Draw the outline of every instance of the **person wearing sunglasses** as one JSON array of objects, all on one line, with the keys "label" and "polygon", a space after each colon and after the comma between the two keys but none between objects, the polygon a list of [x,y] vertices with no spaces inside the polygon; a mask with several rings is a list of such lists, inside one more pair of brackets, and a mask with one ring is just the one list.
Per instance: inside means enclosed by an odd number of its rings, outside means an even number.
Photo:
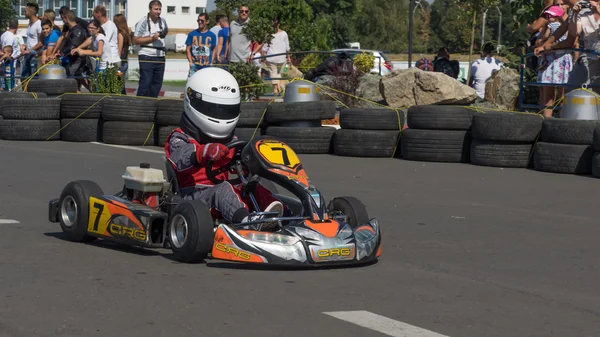
[{"label": "person wearing sunglasses", "polygon": [[238,19],[234,21],[230,24],[229,51],[229,62],[246,62],[250,59],[251,51],[250,44],[251,46],[251,41],[242,33],[242,29],[247,25],[250,20],[249,17],[249,7],[246,5],[241,5],[238,9]]},{"label": "person wearing sunglasses", "polygon": [[186,53],[190,68],[188,77],[192,76],[197,71],[206,67],[210,67],[216,59],[217,43],[217,38],[214,33],[208,30],[209,22],[208,14],[202,12],[197,18],[198,28],[188,34],[186,42]]}]

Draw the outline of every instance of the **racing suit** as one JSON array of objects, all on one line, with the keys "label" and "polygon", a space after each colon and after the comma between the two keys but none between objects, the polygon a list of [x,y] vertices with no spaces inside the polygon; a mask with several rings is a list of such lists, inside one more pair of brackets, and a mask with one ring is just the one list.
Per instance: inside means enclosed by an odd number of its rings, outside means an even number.
[{"label": "racing suit", "polygon": [[[224,219],[236,223],[242,222],[243,218],[249,215],[249,209],[248,205],[252,205],[249,196],[241,196],[241,186],[234,187],[229,182],[225,181],[216,185],[207,178],[206,164],[213,159],[212,169],[216,170],[229,163],[235,154],[236,149],[231,149],[221,158],[216,160],[218,148],[217,144],[221,144],[216,140],[211,143],[202,144],[187,134],[180,128],[174,130],[167,139],[165,146],[166,157],[175,170],[180,190],[181,197],[185,200],[201,200],[207,204],[214,216],[222,215]],[[270,191],[257,184],[255,197],[258,204],[263,210],[272,202],[277,200]],[[215,176],[220,180],[225,180],[229,179],[229,173],[226,171]]]}]

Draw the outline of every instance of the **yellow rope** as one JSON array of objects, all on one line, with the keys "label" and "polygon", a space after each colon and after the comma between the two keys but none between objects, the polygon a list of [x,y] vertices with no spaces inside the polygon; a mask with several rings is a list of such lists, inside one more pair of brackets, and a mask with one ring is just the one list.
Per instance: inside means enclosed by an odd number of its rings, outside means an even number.
[{"label": "yellow rope", "polygon": [[54,133],[49,137],[45,140],[49,140],[58,133],[60,132],[74,121],[81,117],[83,115],[93,107],[106,97],[109,97],[109,95],[106,95],[100,99],[82,112],[71,121],[62,127],[57,131]]}]

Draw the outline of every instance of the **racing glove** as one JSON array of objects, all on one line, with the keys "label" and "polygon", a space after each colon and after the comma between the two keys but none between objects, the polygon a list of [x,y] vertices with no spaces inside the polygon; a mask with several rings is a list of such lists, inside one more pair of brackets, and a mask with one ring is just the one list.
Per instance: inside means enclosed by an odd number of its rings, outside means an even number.
[{"label": "racing glove", "polygon": [[229,151],[228,147],[223,144],[217,143],[207,143],[204,147],[203,151],[196,151],[196,160],[200,166],[204,166],[210,161],[218,161],[228,155]]}]

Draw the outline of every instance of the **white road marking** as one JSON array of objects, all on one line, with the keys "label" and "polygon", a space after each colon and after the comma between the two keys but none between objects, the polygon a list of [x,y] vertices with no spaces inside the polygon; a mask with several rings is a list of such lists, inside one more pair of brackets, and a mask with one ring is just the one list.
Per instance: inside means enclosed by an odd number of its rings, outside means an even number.
[{"label": "white road marking", "polygon": [[138,147],[129,146],[121,145],[108,144],[97,142],[90,142],[93,144],[101,145],[106,146],[124,149],[139,151],[144,152],[156,153],[160,154],[164,154],[164,150],[159,150],[149,149]]},{"label": "white road marking", "polygon": [[324,312],[322,313],[363,327],[380,332],[387,335],[395,337],[450,337],[428,330],[424,329],[379,315],[373,313],[368,311],[338,311],[336,312]]},{"label": "white road marking", "polygon": [[8,219],[0,219],[0,224],[19,224],[20,222],[16,220]]}]

